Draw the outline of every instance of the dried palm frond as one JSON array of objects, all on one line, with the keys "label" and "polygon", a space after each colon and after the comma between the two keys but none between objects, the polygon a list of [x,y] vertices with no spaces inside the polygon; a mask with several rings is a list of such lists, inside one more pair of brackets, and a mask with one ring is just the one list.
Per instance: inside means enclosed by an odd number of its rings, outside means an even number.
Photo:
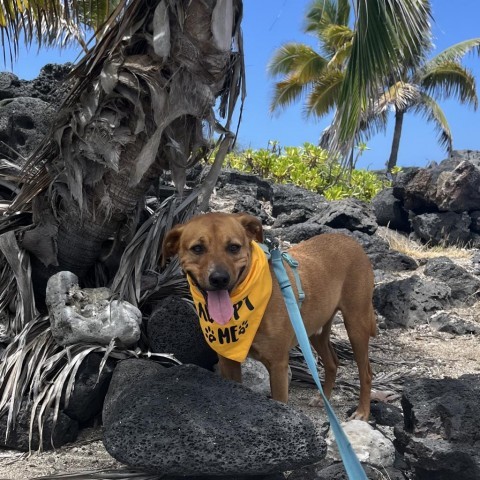
[{"label": "dried palm frond", "polygon": [[70,480],[160,480],[166,477],[162,474],[154,474],[135,470],[128,468],[122,469],[113,470],[111,469],[105,470],[87,471],[79,473],[51,475],[33,478],[32,480],[63,480],[61,479]]},{"label": "dried palm frond", "polygon": [[[403,380],[412,367],[400,360],[391,360],[374,355],[378,350],[382,350],[382,346],[374,344],[370,344],[370,362],[374,364],[395,366],[395,370],[388,373],[382,372],[375,375],[372,380],[372,386],[380,390],[390,390],[397,392],[402,390]],[[289,363],[292,373],[292,381],[314,387],[315,384],[301,351],[298,346],[290,351],[290,359]],[[339,359],[349,363],[354,363],[353,351],[348,341],[332,336],[331,342]],[[354,376],[352,380],[340,379],[336,380],[336,385],[340,388],[357,391],[359,387],[359,380]],[[319,366],[318,371],[320,376],[323,377],[323,366],[320,357],[313,352]]]},{"label": "dried palm frond", "polygon": [[[163,166],[171,169],[173,178],[179,179],[201,146],[211,146],[203,137],[204,123],[209,123],[213,132],[219,122],[214,113],[215,97],[219,98],[218,113],[227,120],[221,130],[229,132],[237,97],[245,97],[244,81],[243,44],[240,28],[241,2],[192,3],[179,0],[168,2],[161,0],[152,3],[144,0],[136,2],[119,2],[122,6],[107,23],[109,28],[101,39],[83,58],[72,73],[76,82],[58,114],[52,131],[30,158],[25,169],[26,184],[14,208],[18,209],[29,202],[39,191],[36,185],[44,188],[54,180],[52,168],[63,175],[63,180],[79,205],[83,207],[83,184],[87,168],[93,162],[104,163],[106,168],[116,168],[118,158],[109,159],[117,149],[108,150],[105,146],[118,141],[120,133],[119,124],[128,125],[123,142],[135,141],[141,145],[140,154],[136,157],[131,183],[136,184],[153,163],[159,159]],[[213,35],[204,35],[204,31],[211,31]]]},{"label": "dried palm frond", "polygon": [[13,336],[20,332],[24,325],[37,316],[31,278],[31,271],[29,255],[22,249],[18,245],[15,235],[13,231],[9,231],[0,235],[0,287],[0,311],[6,319],[7,334]]},{"label": "dried palm frond", "polygon": [[[218,155],[200,191],[203,206],[208,200],[224,157],[233,144],[234,138],[231,125],[237,98],[245,98],[243,51],[241,30],[242,4],[240,0],[208,2],[192,2],[185,0],[141,0],[134,2],[122,2],[99,40],[74,69],[72,87],[55,119],[51,131],[25,164],[22,189],[9,208],[10,213],[30,210],[32,200],[42,195],[58,223],[58,230],[52,238],[57,247],[52,264],[73,272],[82,280],[98,265],[103,245],[115,235],[122,241],[117,244],[123,246],[135,230],[135,215],[149,188],[163,170],[169,169],[180,196],[184,187],[187,169],[194,165],[214,148],[214,131],[217,135]],[[136,296],[130,291],[129,298],[139,297],[139,273],[138,267],[129,271],[136,276]],[[102,278],[108,283],[113,278]]]},{"label": "dried palm frond", "polygon": [[15,429],[15,422],[23,400],[27,399],[32,407],[30,426],[30,443],[35,428],[39,431],[39,450],[42,446],[43,429],[48,413],[53,412],[52,434],[53,433],[61,406],[67,406],[73,390],[76,375],[84,359],[91,353],[104,354],[99,370],[99,378],[108,358],[118,359],[148,357],[152,356],[162,363],[169,365],[180,363],[171,355],[118,348],[113,340],[107,347],[96,344],[77,344],[64,347],[57,344],[52,336],[49,318],[39,316],[29,322],[7,347],[3,353],[0,368],[0,416],[7,414],[6,437]]},{"label": "dried palm frond", "polygon": [[7,232],[11,231],[15,231],[24,226],[31,225],[32,217],[31,212],[19,212],[11,213],[7,215],[6,213],[10,207],[10,202],[0,202],[0,235]]},{"label": "dried palm frond", "polygon": [[[160,205],[156,211],[139,229],[125,250],[112,285],[112,291],[118,294],[121,299],[126,300],[135,305],[147,300],[153,294],[163,289],[167,295],[178,293],[176,286],[183,292],[186,284],[179,270],[178,262],[171,262],[160,275],[156,273],[162,260],[161,253],[162,240],[166,232],[176,224],[185,222],[194,212],[199,191],[194,191],[185,198],[174,196],[169,197]],[[145,271],[157,276],[156,286],[146,292],[142,292],[142,281]]]}]

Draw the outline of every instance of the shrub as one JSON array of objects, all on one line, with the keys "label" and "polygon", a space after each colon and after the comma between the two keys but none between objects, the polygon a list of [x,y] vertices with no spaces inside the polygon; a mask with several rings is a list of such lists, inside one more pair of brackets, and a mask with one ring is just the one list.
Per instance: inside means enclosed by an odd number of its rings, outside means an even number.
[{"label": "shrub", "polygon": [[342,167],[338,160],[330,158],[327,151],[310,143],[306,143],[301,147],[287,147],[281,148],[277,142],[270,142],[268,149],[247,149],[240,152],[231,152],[226,159],[226,165],[231,168],[255,174],[278,183],[290,183],[322,194],[329,200],[336,200],[351,197],[369,201],[381,190],[386,187],[385,181],[371,171],[360,169],[349,170]]}]

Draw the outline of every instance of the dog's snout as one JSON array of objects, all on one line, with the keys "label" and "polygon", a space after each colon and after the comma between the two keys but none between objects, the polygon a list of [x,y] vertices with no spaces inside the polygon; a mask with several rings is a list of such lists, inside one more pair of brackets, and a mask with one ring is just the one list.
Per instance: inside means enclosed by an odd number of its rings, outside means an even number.
[{"label": "dog's snout", "polygon": [[209,282],[212,288],[220,290],[221,289],[226,289],[230,281],[230,276],[228,272],[224,270],[216,270],[210,274],[209,278]]}]

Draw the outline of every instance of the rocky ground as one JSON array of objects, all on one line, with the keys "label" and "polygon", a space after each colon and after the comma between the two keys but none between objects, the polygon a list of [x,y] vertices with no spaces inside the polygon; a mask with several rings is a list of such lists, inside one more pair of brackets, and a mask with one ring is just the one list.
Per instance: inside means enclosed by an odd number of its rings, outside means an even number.
[{"label": "rocky ground", "polygon": [[[480,247],[480,215],[479,204],[480,152],[453,152],[451,158],[432,168],[422,169],[406,169],[398,178],[392,189],[387,189],[373,202],[376,219],[359,203],[334,202],[330,205],[318,195],[287,186],[274,187],[261,180],[253,181],[244,175],[226,174],[220,184],[221,195],[217,196],[218,208],[249,212],[271,222],[274,231],[286,233],[294,244],[296,236],[320,233],[322,224],[365,232],[371,235],[379,224],[410,232],[432,245],[440,245],[444,242]],[[379,317],[379,331],[372,343],[371,356],[374,375],[374,386],[381,392],[392,390],[391,403],[399,407],[402,387],[417,378],[431,378],[458,377],[464,374],[480,372],[478,359],[479,335],[443,333],[427,324],[415,325],[408,329],[384,329],[386,321]],[[6,145],[0,145],[0,156],[9,156],[12,149],[26,157],[44,133],[51,112],[63,94],[57,83],[65,77],[68,67],[46,66],[39,78],[32,81],[21,81],[10,74],[0,74],[0,98],[9,99],[0,116],[0,137]],[[83,430],[78,441],[55,451],[29,455],[0,449],[0,479],[32,479],[47,475],[122,468],[105,450],[101,440],[101,427]],[[386,232],[386,238],[391,247],[422,262],[433,255],[446,256],[478,277],[480,273],[480,255],[476,249],[477,261],[472,263],[473,250],[435,248],[427,250]],[[342,362],[331,403],[342,421],[356,405],[358,377],[354,363],[348,356]],[[326,419],[323,409],[309,406],[309,401],[315,393],[313,389],[294,382],[291,388],[290,405],[310,416],[319,430],[324,431]],[[467,308],[457,305],[452,312],[465,321],[480,323],[480,302]],[[423,276],[423,267],[413,270],[395,270],[377,277],[377,282],[414,275]],[[340,323],[335,328],[337,346],[343,351],[346,335]],[[337,225],[347,208],[354,214],[346,220],[349,225]],[[380,427],[387,436],[393,437],[389,427]],[[477,271],[472,270],[473,263],[477,263]],[[266,204],[262,203],[264,198],[271,198]]]},{"label": "rocky ground", "polygon": [[[417,378],[439,379],[446,377],[456,378],[466,374],[478,374],[480,370],[478,359],[479,340],[478,335],[462,335],[440,332],[429,324],[417,325],[408,329],[398,328],[386,329],[384,320],[380,316],[378,333],[371,343],[371,357],[374,376],[374,388],[380,393],[392,393],[388,401],[401,409],[400,399],[403,385]],[[101,440],[101,427],[83,430],[78,441],[71,445],[67,445],[55,451],[28,455],[0,449],[0,480],[33,479],[50,475],[123,468],[121,464],[113,459],[106,451]],[[422,277],[426,260],[436,256],[446,256],[472,273],[479,274],[472,271],[472,257],[478,250],[470,249],[437,247],[428,249],[382,227],[376,232],[388,242],[391,248],[416,259],[420,266],[417,270],[395,272],[395,276],[401,278],[415,274]],[[340,319],[334,327],[334,339],[338,351],[347,353],[342,359],[332,400],[332,404],[339,418],[345,420],[356,405],[358,393],[358,377],[355,365],[348,352],[348,341]],[[309,402],[315,392],[312,386],[304,382],[292,382],[289,404],[309,416],[320,431],[326,432],[326,417],[323,408],[309,406]],[[479,302],[469,307],[458,306],[448,313],[457,315],[464,320],[479,323],[480,306]],[[381,426],[381,431],[393,440],[393,428]],[[378,284],[385,280],[380,272],[376,279]]]},{"label": "rocky ground", "polygon": [[[414,377],[442,378],[446,376],[457,377],[463,374],[480,372],[480,365],[478,361],[478,337],[470,335],[459,336],[435,331],[428,326],[423,326],[408,330],[385,330],[379,329],[377,337],[372,342],[372,356],[374,374],[381,391],[391,389],[400,394],[402,382]],[[101,427],[84,430],[79,440],[74,444],[65,446],[53,452],[35,453],[28,455],[10,451],[0,451],[0,480],[28,480],[43,476],[64,473],[73,473],[109,469],[119,469],[123,466],[114,460],[105,450],[101,441]],[[339,418],[345,420],[349,409],[353,408],[357,399],[357,390],[351,386],[356,384],[357,378],[354,364],[350,359],[342,360],[342,365],[338,377],[338,384],[333,395],[332,404]],[[291,389],[290,403],[292,407],[301,410],[312,419],[320,430],[325,431],[326,416],[322,408],[307,405],[316,391],[302,383],[298,384],[294,382]],[[336,324],[336,341],[346,338],[342,324]],[[473,319],[477,316],[479,309],[478,304],[469,310]],[[381,429],[388,437],[392,435],[387,426]],[[400,401],[397,397],[392,403],[400,407]]]}]

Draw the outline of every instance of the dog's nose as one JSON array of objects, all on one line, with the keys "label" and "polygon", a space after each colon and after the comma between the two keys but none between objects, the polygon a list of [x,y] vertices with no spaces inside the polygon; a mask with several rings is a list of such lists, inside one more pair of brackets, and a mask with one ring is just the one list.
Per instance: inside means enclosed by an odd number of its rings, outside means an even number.
[{"label": "dog's nose", "polygon": [[209,277],[209,281],[212,288],[220,290],[221,289],[225,289],[228,285],[230,280],[230,276],[227,271],[223,270],[215,270],[217,271],[212,272]]}]

